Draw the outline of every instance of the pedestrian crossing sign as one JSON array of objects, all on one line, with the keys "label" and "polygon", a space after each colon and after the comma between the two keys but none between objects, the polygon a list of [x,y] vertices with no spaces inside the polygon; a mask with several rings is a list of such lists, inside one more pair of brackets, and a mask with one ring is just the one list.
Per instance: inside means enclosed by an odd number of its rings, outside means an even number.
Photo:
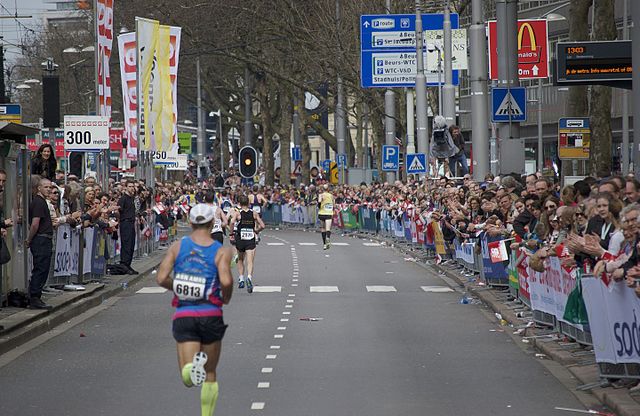
[{"label": "pedestrian crossing sign", "polygon": [[497,87],[492,89],[492,122],[522,122],[526,121],[526,88],[522,87],[514,87],[506,88],[502,87],[498,88]]},{"label": "pedestrian crossing sign", "polygon": [[414,154],[406,154],[407,160],[407,174],[426,174],[426,155],[422,153],[418,153]]}]

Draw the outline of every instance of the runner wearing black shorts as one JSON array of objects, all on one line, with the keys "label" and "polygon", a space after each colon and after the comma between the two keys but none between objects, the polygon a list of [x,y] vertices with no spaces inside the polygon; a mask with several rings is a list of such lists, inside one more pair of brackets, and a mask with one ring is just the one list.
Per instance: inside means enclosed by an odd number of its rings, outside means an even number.
[{"label": "runner wearing black shorts", "polygon": [[238,254],[238,263],[237,263],[239,274],[238,287],[243,288],[245,284],[244,276],[245,268],[244,262],[246,258],[246,286],[249,293],[253,292],[253,274],[256,244],[256,234],[266,227],[257,213],[249,209],[249,203],[247,195],[241,195],[238,199],[240,206],[240,210],[232,214],[231,221],[232,226],[236,226],[235,237],[235,243]]}]

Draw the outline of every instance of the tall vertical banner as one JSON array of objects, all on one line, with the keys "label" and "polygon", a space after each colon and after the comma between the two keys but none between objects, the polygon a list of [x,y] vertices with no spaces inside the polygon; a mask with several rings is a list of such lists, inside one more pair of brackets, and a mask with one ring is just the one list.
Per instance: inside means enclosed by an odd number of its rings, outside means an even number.
[{"label": "tall vertical banner", "polygon": [[97,75],[98,109],[98,115],[111,117],[111,89],[110,66],[109,64],[112,51],[113,41],[113,6],[114,0],[97,0],[97,23],[96,27],[97,31],[96,35],[97,43]]},{"label": "tall vertical banner", "polygon": [[[119,35],[118,40],[123,97],[125,134],[127,141],[127,158],[135,160],[137,156],[138,134],[138,126],[137,111],[138,107],[137,88],[137,59],[136,34],[132,32]],[[172,108],[172,113],[170,118],[173,128],[165,131],[174,131],[168,143],[177,143],[177,80],[181,34],[181,27],[169,27],[169,74],[172,106],[163,106],[164,112]],[[159,144],[156,148],[147,148],[143,146],[140,150],[168,150],[172,145],[162,149]],[[163,96],[167,101],[166,75],[163,87]],[[160,35],[160,29],[164,26],[159,26],[158,35]],[[165,114],[165,123],[169,116]],[[151,123],[156,123],[152,116]],[[144,97],[143,91],[140,96]]]},{"label": "tall vertical banner", "polygon": [[[138,111],[138,128],[140,143],[138,144],[140,150],[155,150],[155,143],[151,143],[151,132],[150,119],[153,99],[152,80],[154,80],[157,87],[159,81],[158,64],[154,65],[159,38],[159,21],[141,18],[136,18],[136,27],[137,43],[136,47],[137,53]],[[154,92],[158,94],[159,89]]]}]

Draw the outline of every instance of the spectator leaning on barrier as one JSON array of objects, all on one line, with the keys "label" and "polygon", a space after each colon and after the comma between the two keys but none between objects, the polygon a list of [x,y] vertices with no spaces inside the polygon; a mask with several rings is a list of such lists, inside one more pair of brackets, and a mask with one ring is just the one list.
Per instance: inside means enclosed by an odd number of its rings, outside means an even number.
[{"label": "spectator leaning on barrier", "polygon": [[48,277],[53,247],[52,241],[53,235],[53,224],[51,218],[49,207],[46,201],[50,191],[51,183],[49,179],[44,178],[34,175],[32,178],[33,189],[36,190],[31,202],[29,216],[30,226],[25,245],[30,248],[33,258],[33,267],[29,284],[30,307],[34,309],[50,309],[51,307],[43,302],[41,299],[43,289]]},{"label": "spectator leaning on barrier", "polygon": [[120,263],[126,267],[130,274],[139,274],[131,266],[135,244],[135,228],[136,208],[134,202],[134,197],[136,190],[136,183],[132,180],[127,180],[125,190],[118,203],[120,231],[121,249],[121,259]]}]

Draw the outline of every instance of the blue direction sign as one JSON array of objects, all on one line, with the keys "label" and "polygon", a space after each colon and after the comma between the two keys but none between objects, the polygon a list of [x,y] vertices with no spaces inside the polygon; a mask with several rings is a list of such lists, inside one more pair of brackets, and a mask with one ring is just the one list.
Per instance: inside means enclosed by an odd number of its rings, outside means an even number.
[{"label": "blue direction sign", "polygon": [[399,146],[395,145],[383,145],[382,150],[382,171],[397,171],[399,168],[399,159],[400,153]]},{"label": "blue direction sign", "polygon": [[346,168],[347,164],[347,155],[345,154],[339,154],[337,155],[337,159],[336,161],[339,168]]},{"label": "blue direction sign", "polygon": [[295,161],[302,161],[301,150],[302,149],[298,146],[291,148],[292,160]]},{"label": "blue direction sign", "polygon": [[20,104],[0,104],[0,121],[10,122],[17,123],[22,123],[21,108]]},{"label": "blue direction sign", "polygon": [[321,166],[323,171],[329,171],[330,169],[331,161],[330,159],[326,159],[322,161]]},{"label": "blue direction sign", "polygon": [[407,171],[408,174],[425,174],[427,171],[426,155],[423,153],[417,153],[415,154],[407,154],[406,157],[407,163],[406,161]]},{"label": "blue direction sign", "polygon": [[[387,88],[415,86],[415,81],[417,70],[416,56],[415,15],[404,14],[402,15],[362,15],[360,20],[361,38],[361,84],[362,88],[381,87]],[[444,14],[422,14],[423,30],[438,30],[443,28]],[[438,86],[438,72],[425,71],[428,86]],[[451,14],[451,28],[456,30],[459,26],[458,14]],[[458,86],[458,70],[453,70],[453,84]],[[427,67],[427,45],[424,45],[424,62]],[[444,80],[443,73],[440,78]]]},{"label": "blue direction sign", "polygon": [[492,122],[522,122],[526,121],[526,87],[499,88],[497,87],[492,89]]}]

